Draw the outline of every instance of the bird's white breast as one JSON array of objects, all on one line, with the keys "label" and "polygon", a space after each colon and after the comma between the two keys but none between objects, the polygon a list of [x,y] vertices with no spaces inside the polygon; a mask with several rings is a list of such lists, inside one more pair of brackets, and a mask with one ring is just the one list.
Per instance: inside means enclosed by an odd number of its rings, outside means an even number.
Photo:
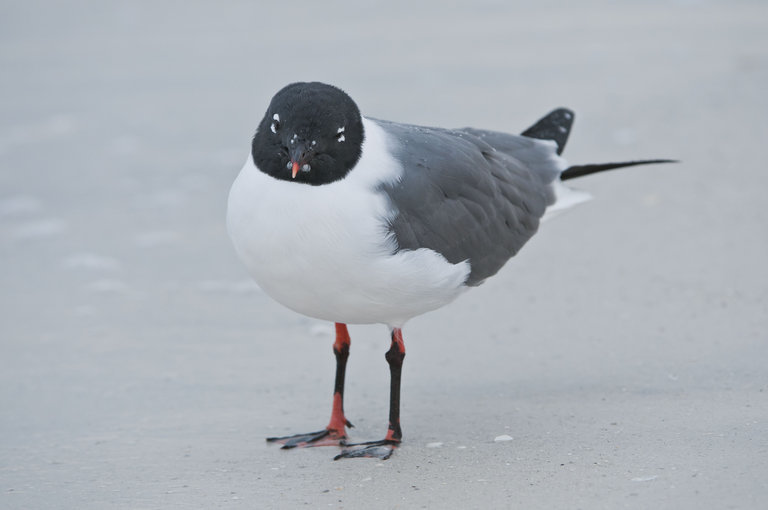
[{"label": "bird's white breast", "polygon": [[257,169],[250,157],[232,186],[228,202],[227,226],[237,252],[258,284],[274,299],[299,313],[326,320],[348,323],[384,323],[397,328],[410,318],[442,306],[451,301],[465,288],[463,284],[470,270],[469,263],[451,264],[439,254],[427,249],[395,252],[396,245],[387,228],[388,215],[393,214],[386,195],[376,190],[379,183],[397,181],[403,169],[388,153],[386,135],[374,122],[364,119],[366,138],[361,159],[352,171],[343,179],[327,185],[314,186],[275,179]]}]

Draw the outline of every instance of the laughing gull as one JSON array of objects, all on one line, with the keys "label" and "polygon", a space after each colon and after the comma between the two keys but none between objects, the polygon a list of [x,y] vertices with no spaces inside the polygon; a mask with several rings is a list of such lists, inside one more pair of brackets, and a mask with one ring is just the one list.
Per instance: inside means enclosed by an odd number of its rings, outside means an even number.
[{"label": "laughing gull", "polygon": [[[401,327],[411,318],[441,307],[494,274],[533,236],[544,216],[588,199],[588,195],[567,188],[561,181],[600,171],[632,165],[667,162],[662,159],[569,167],[561,157],[574,117],[572,111],[562,108],[552,111],[520,135],[468,128],[448,129],[416,126],[362,117],[355,102],[343,91],[326,83],[292,83],[276,93],[254,135],[249,158],[230,190],[226,225],[238,255],[260,287],[275,300],[298,313],[335,323],[336,374],[331,418],[327,428],[316,432],[267,439],[289,448],[300,446],[341,445],[340,457],[389,457],[402,440],[399,412],[401,370],[405,352]],[[346,427],[352,427],[343,410],[344,378],[350,343],[347,324],[383,323],[390,328],[391,346],[385,356],[391,372],[389,425],[383,440],[352,444],[347,442]]]}]

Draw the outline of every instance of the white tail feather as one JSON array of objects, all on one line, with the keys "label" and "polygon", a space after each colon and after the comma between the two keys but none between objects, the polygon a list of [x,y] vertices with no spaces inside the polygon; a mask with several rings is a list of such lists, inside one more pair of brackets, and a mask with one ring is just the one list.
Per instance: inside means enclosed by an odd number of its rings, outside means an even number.
[{"label": "white tail feather", "polygon": [[556,199],[554,204],[547,208],[541,222],[551,219],[556,216],[561,212],[574,206],[590,200],[593,197],[588,193],[584,191],[574,189],[564,185],[558,178],[552,184]]}]

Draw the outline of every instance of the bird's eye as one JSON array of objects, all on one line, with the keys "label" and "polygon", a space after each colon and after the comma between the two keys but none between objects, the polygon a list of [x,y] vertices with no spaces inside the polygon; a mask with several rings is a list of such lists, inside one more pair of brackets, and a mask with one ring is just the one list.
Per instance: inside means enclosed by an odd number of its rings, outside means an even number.
[{"label": "bird's eye", "polygon": [[335,136],[337,141],[339,142],[343,142],[345,141],[345,137],[344,133],[345,131],[345,127],[339,127]]},{"label": "bird's eye", "polygon": [[271,131],[276,134],[277,132],[280,128],[280,119],[279,114],[274,114],[273,117],[273,121],[270,127]]}]

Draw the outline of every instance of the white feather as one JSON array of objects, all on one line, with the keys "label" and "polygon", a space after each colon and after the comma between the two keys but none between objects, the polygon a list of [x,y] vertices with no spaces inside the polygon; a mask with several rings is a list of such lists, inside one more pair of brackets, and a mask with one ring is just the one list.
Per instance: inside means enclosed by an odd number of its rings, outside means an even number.
[{"label": "white feather", "polygon": [[546,209],[545,213],[541,220],[543,222],[548,220],[556,216],[560,213],[574,206],[585,202],[591,200],[592,196],[588,193],[584,191],[571,188],[563,184],[558,178],[551,185],[555,193],[556,201]]},{"label": "white feather", "polygon": [[[561,173],[566,170],[569,166],[565,159],[557,153],[557,144],[552,140],[533,139],[528,141],[530,145],[526,149],[523,145],[515,154],[516,158],[536,168],[552,168]],[[560,179],[556,178],[550,185],[555,195],[555,202],[547,208],[541,222],[547,221],[562,212],[572,207],[590,200],[592,198],[589,193],[566,186]]]},{"label": "white feather", "polygon": [[427,249],[394,253],[394,242],[388,235],[387,219],[391,211],[384,196],[377,188],[381,183],[398,181],[402,171],[400,165],[388,154],[386,134],[378,125],[363,119],[366,138],[362,157],[354,169],[343,179],[327,185],[313,186],[275,179],[258,170],[250,157],[232,186],[228,203],[227,226],[237,252],[256,281],[268,295],[284,305],[302,314],[326,320],[348,323],[382,323],[399,328],[410,318],[441,307],[453,300],[467,287],[463,285],[470,271],[468,261],[452,265],[442,255]]}]

